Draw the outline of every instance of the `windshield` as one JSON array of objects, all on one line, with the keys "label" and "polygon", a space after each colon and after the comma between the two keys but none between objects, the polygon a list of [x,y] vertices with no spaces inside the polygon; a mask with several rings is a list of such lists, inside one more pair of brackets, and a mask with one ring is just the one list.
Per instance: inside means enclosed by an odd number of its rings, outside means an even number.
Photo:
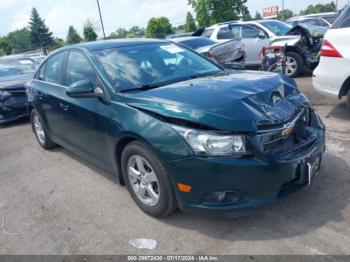
[{"label": "windshield", "polygon": [[28,60],[17,60],[3,59],[1,60],[0,61],[0,77],[5,77],[17,75],[28,74],[34,73],[35,69],[35,67],[33,63],[32,63]]},{"label": "windshield", "polygon": [[158,86],[170,83],[174,83],[195,77],[205,75],[214,74],[222,71],[219,67],[210,62],[199,55],[186,49],[171,43],[158,43],[156,44],[134,45],[133,46],[116,48],[95,51],[94,54],[101,65],[109,77],[112,84],[117,90],[122,91],[137,89],[146,86]]},{"label": "windshield", "polygon": [[275,34],[275,35],[280,36],[286,35],[288,31],[292,28],[289,24],[279,21],[259,21],[259,23]]},{"label": "windshield", "polygon": [[196,38],[198,39],[193,39],[189,40],[181,41],[179,43],[189,48],[194,49],[194,50],[205,46],[209,46],[217,44],[216,42],[210,39],[206,38]]}]

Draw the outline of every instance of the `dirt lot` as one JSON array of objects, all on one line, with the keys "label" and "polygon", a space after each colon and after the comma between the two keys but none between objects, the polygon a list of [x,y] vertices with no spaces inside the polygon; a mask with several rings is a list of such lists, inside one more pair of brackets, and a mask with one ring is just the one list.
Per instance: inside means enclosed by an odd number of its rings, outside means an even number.
[{"label": "dirt lot", "polygon": [[[116,183],[113,176],[93,166],[64,149],[59,148],[47,153],[41,149],[35,139],[28,122],[20,122],[0,129],[0,254],[194,254],[346,254],[350,254],[350,114],[347,112],[344,104],[335,99],[327,99],[315,93],[311,88],[310,78],[299,78],[297,83],[315,105],[327,127],[327,149],[321,173],[311,186],[276,204],[264,208],[254,216],[232,219],[207,218],[188,215],[178,212],[166,219],[158,220],[145,215],[132,201],[126,189]],[[158,248],[153,251],[139,251],[130,246],[128,241],[134,238],[151,238],[158,241]]]}]

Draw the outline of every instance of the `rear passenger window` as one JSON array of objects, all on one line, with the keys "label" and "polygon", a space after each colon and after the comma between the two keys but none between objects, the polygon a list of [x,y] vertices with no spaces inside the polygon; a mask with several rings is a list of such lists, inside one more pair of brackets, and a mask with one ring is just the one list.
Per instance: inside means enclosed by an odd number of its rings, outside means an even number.
[{"label": "rear passenger window", "polygon": [[55,55],[48,59],[47,63],[46,61],[45,79],[43,79],[47,82],[58,84],[62,83],[61,82],[62,68],[66,52],[62,52],[60,53]]},{"label": "rear passenger window", "polygon": [[228,27],[223,27],[225,28],[222,28],[219,30],[217,38],[220,39],[233,39],[234,37],[234,36],[232,32]]},{"label": "rear passenger window", "polygon": [[96,83],[97,77],[95,72],[91,64],[87,58],[82,53],[75,51],[70,51],[67,63],[66,70],[66,85],[68,86],[82,80],[90,80],[93,84],[94,86]]},{"label": "rear passenger window", "polygon": [[204,30],[201,36],[204,37],[210,38],[214,30],[212,29],[207,29],[205,30]]}]

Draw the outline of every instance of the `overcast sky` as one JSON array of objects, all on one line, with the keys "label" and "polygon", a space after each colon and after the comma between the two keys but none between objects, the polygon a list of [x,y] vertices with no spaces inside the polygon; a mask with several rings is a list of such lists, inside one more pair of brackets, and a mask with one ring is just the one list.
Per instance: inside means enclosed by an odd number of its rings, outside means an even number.
[{"label": "overcast sky", "polygon": [[[89,18],[99,27],[98,11],[96,5],[96,0],[0,0],[0,35],[2,36],[13,30],[21,28],[27,25],[32,7],[36,7],[41,17],[45,19],[46,23],[55,36],[65,38],[69,26],[72,25],[81,33],[82,27],[85,21]],[[105,23],[106,35],[120,27],[129,28],[134,25],[145,26],[150,17],[159,16],[167,16],[175,26],[183,23],[187,11],[192,11],[191,7],[187,5],[188,0],[100,0],[101,9]],[[285,0],[285,8],[291,9],[296,13],[310,4],[327,3],[331,0]],[[281,0],[248,0],[247,5],[252,15],[257,11],[261,11],[262,8],[281,4]],[[339,6],[342,7],[347,4],[348,0],[339,0]],[[102,31],[98,27],[97,29],[101,37]]]}]

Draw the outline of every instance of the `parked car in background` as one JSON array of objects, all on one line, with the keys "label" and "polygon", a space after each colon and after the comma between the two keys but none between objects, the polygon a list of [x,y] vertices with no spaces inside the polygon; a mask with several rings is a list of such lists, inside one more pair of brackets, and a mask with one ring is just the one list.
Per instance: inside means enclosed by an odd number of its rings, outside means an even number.
[{"label": "parked car in background", "polygon": [[47,150],[58,144],[63,146],[116,175],[119,181],[126,184],[133,199],[144,212],[155,217],[164,217],[179,207],[184,211],[220,215],[238,214],[235,211],[272,203],[310,184],[319,170],[325,147],[325,129],[320,119],[304,95],[299,92],[295,82],[288,77],[267,73],[248,71],[234,71],[228,72],[197,53],[169,41],[145,39],[120,40],[93,42],[64,47],[52,53],[43,62],[28,86],[29,108],[33,130],[40,145]]},{"label": "parked car in background", "polygon": [[[307,70],[312,70],[317,66],[318,60],[317,56],[320,46],[314,46],[314,40],[312,35],[308,34],[307,30],[299,30],[300,34],[295,34],[296,30],[293,30],[293,27],[283,22],[276,20],[257,20],[259,21],[240,22],[232,22],[224,24],[215,25],[206,29],[198,30],[194,35],[198,36],[199,35],[207,37],[214,40],[225,41],[232,39],[241,39],[243,46],[244,44],[246,55],[246,66],[260,67],[261,63],[260,53],[264,47],[277,46],[286,46],[286,74],[292,77],[295,77]],[[220,32],[226,36],[224,37],[219,35]]]},{"label": "parked car in background", "polygon": [[299,24],[305,24],[313,26],[320,26],[324,27],[329,28],[333,25],[326,20],[322,18],[316,17],[307,17],[301,16],[303,17],[294,17],[287,20],[286,23],[289,24],[294,27],[295,26]]},{"label": "parked car in background", "polygon": [[5,56],[0,58],[0,124],[2,124],[16,120],[23,117],[27,116],[27,98],[25,88],[25,83],[31,79],[32,79],[34,73],[37,65],[35,61],[25,56],[16,55],[14,56]]},{"label": "parked car in background", "polygon": [[339,15],[340,13],[340,11],[336,11],[338,12],[329,12],[317,13],[301,16],[304,18],[320,18],[326,20],[328,23],[333,24]]},{"label": "parked car in background", "polygon": [[191,49],[207,57],[216,63],[228,69],[243,69],[245,66],[245,54],[244,47],[241,41],[238,38],[237,40],[233,39],[229,41],[223,42],[218,42],[208,38],[202,37],[196,37],[193,36],[189,37],[181,37],[170,39],[174,42]]},{"label": "parked car in background", "polygon": [[324,94],[340,98],[347,96],[347,105],[350,112],[350,33],[350,8],[349,8],[343,12],[333,25],[331,29],[329,29],[325,35],[321,51],[320,63],[313,73],[313,85],[314,89]]}]

